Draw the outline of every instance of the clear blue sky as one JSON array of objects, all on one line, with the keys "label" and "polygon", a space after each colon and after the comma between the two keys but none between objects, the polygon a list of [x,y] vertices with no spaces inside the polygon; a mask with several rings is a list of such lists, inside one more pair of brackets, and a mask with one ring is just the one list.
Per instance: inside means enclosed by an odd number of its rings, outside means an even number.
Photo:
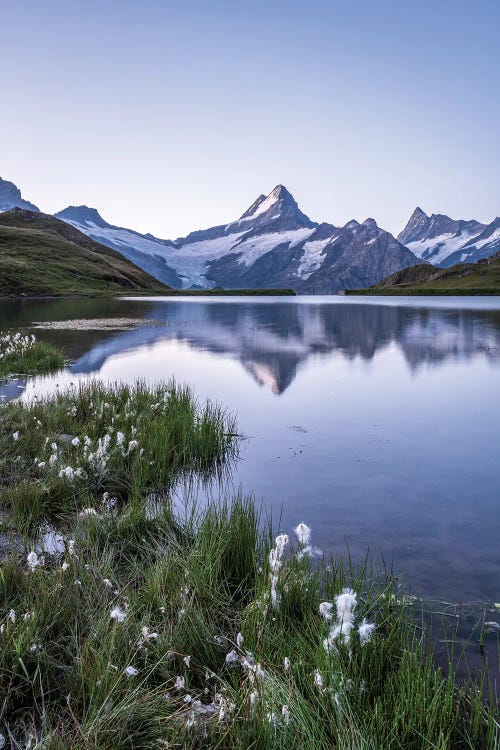
[{"label": "clear blue sky", "polygon": [[421,0],[266,1],[169,0],[28,0],[1,5],[0,175],[17,183],[25,197],[50,212],[81,202],[97,207],[108,221],[169,238],[237,218],[260,193],[268,193],[276,183],[286,184],[310,218],[339,224],[371,216],[394,233],[400,230],[417,203],[428,212],[443,212],[457,218],[490,220],[500,213],[500,83],[500,0]]}]

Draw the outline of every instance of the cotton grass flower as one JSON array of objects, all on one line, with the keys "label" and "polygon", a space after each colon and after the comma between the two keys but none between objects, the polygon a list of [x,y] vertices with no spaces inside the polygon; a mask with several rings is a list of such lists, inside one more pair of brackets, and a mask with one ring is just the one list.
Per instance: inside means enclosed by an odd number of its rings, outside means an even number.
[{"label": "cotton grass flower", "polygon": [[335,600],[337,612],[337,617],[339,621],[352,620],[354,616],[354,610],[357,604],[357,594],[350,588],[344,588],[339,596],[335,596]]},{"label": "cotton grass flower", "polygon": [[304,523],[299,523],[297,527],[295,527],[294,532],[300,545],[305,546],[309,545],[311,537],[311,528]]},{"label": "cotton grass flower", "polygon": [[364,618],[362,622],[358,628],[358,633],[360,641],[361,646],[363,646],[370,642],[373,632],[376,627],[374,623],[367,623],[366,618]]},{"label": "cotton grass flower", "polygon": [[134,667],[130,665],[124,669],[124,674],[129,678],[134,677],[138,675],[138,670]]},{"label": "cotton grass flower", "polygon": [[19,431],[17,431],[13,433],[12,437],[14,442],[17,442],[19,438],[20,434]]},{"label": "cotton grass flower", "polygon": [[93,508],[89,507],[84,509],[78,513],[78,517],[81,518],[93,517],[97,517],[98,515],[97,511]]},{"label": "cotton grass flower", "polygon": [[285,671],[289,671],[290,669],[290,660],[287,656],[286,658],[285,656],[283,664]]},{"label": "cotton grass flower", "polygon": [[64,468],[59,472],[59,478],[69,480],[67,481],[71,481],[74,479],[75,473],[74,469],[72,467],[68,466]]},{"label": "cotton grass flower", "polygon": [[327,601],[320,603],[319,608],[319,613],[325,620],[330,621],[333,619],[333,604]]},{"label": "cotton grass flower", "polygon": [[341,641],[346,645],[348,645],[350,640],[351,632],[354,626],[352,620],[346,619],[332,627],[328,636],[323,642],[324,647],[327,652],[335,649],[337,645],[337,641]]},{"label": "cotton grass flower", "polygon": [[282,559],[285,548],[289,542],[289,537],[285,534],[279,534],[275,540],[275,547],[271,549],[269,555],[270,575],[271,589],[270,593],[271,599],[271,604],[274,609],[279,605],[279,596],[277,591],[278,577],[283,564]]},{"label": "cotton grass flower", "polygon": [[42,566],[44,563],[44,559],[41,555],[40,558],[36,552],[32,551],[27,556],[27,564],[30,572],[34,572],[36,568]]},{"label": "cotton grass flower", "polygon": [[226,653],[225,662],[226,664],[231,665],[229,664],[239,663],[240,661],[240,657],[238,653],[233,649],[227,654]]},{"label": "cotton grass flower", "polygon": [[314,673],[314,683],[317,688],[322,692],[323,688],[323,679],[321,674],[317,668]]},{"label": "cotton grass flower", "polygon": [[183,676],[177,676],[174,684],[174,688],[177,690],[182,690],[185,686],[185,680]]},{"label": "cotton grass flower", "polygon": [[119,606],[116,606],[111,609],[110,618],[118,623],[122,623],[126,618],[127,614],[126,611]]},{"label": "cotton grass flower", "polygon": [[242,635],[239,631],[236,637],[236,642],[238,647],[241,648],[243,644],[243,640],[244,640]]},{"label": "cotton grass flower", "polygon": [[76,447],[80,445],[80,438],[76,437],[74,437],[71,441],[72,446]]}]

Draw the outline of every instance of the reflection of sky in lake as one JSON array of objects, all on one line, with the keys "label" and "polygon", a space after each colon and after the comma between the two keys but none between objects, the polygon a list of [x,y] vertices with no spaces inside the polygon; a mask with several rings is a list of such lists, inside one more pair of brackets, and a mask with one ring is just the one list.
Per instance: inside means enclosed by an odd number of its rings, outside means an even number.
[{"label": "reflection of sky in lake", "polygon": [[346,541],[357,560],[370,548],[374,552],[382,551],[388,560],[394,555],[397,570],[427,592],[460,599],[498,599],[500,493],[498,489],[500,334],[500,300],[379,300],[308,299],[304,300],[201,300],[81,301],[71,301],[71,307],[46,301],[7,311],[0,306],[0,320],[14,326],[37,320],[100,317],[144,318],[156,325],[118,332],[52,331],[42,334],[65,346],[76,360],[67,373],[28,382],[25,395],[47,392],[89,374],[111,380],[158,380],[172,378],[192,384],[198,396],[219,401],[238,416],[239,427],[250,438],[242,443],[242,457],[232,481],[272,508],[275,518],[283,506],[283,530],[303,520],[313,526],[314,541],[328,551],[342,551]]}]

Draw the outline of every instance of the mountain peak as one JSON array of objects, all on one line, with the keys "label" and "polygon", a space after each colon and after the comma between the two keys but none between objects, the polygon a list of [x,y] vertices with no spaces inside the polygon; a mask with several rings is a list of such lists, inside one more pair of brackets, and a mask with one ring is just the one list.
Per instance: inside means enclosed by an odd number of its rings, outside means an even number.
[{"label": "mountain peak", "polygon": [[[277,184],[267,196],[262,193],[240,218],[236,224],[247,223],[255,230],[265,227],[270,231],[282,231],[296,228],[317,226],[306,215],[301,212],[295,199],[283,184]],[[233,228],[234,224],[229,226]]]},{"label": "mountain peak", "polygon": [[405,244],[419,238],[428,226],[431,220],[429,216],[419,207],[417,206],[411,215],[406,225],[397,238],[401,243]]},{"label": "mountain peak", "polygon": [[14,208],[19,208],[35,212],[39,212],[39,208],[30,202],[23,199],[20,190],[15,184],[0,177],[0,210],[1,212],[10,210]]},{"label": "mountain peak", "polygon": [[425,212],[418,206],[417,206],[412,214],[410,218],[410,222],[412,219],[425,218],[429,218]]},{"label": "mountain peak", "polygon": [[97,209],[83,205],[78,206],[70,206],[55,214],[55,217],[67,221],[73,221],[82,224],[93,224],[100,227],[104,227],[108,226],[107,222],[101,217]]},{"label": "mountain peak", "polygon": [[288,205],[298,209],[298,205],[289,191],[283,185],[279,184],[267,195],[261,194],[240,218],[240,220],[252,219],[268,212],[272,209],[276,209],[273,212],[281,210],[284,206]]}]

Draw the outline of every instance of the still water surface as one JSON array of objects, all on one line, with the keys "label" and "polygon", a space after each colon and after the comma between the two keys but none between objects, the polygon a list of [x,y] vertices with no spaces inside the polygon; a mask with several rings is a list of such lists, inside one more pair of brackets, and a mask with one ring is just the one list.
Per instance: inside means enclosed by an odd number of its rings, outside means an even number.
[{"label": "still water surface", "polygon": [[237,415],[239,428],[246,436],[228,491],[253,492],[287,532],[300,520],[312,525],[314,542],[327,553],[344,552],[346,543],[354,559],[362,559],[368,548],[393,563],[416,593],[460,601],[500,601],[500,298],[385,298],[300,297],[296,298],[165,298],[102,300],[33,300],[0,302],[0,329],[30,327],[36,322],[115,318],[135,319],[137,327],[127,330],[45,330],[38,333],[65,349],[74,363],[58,375],[0,385],[0,396],[13,397],[53,392],[56,387],[88,377],[125,381],[171,379],[190,383],[200,399],[216,399]]}]

